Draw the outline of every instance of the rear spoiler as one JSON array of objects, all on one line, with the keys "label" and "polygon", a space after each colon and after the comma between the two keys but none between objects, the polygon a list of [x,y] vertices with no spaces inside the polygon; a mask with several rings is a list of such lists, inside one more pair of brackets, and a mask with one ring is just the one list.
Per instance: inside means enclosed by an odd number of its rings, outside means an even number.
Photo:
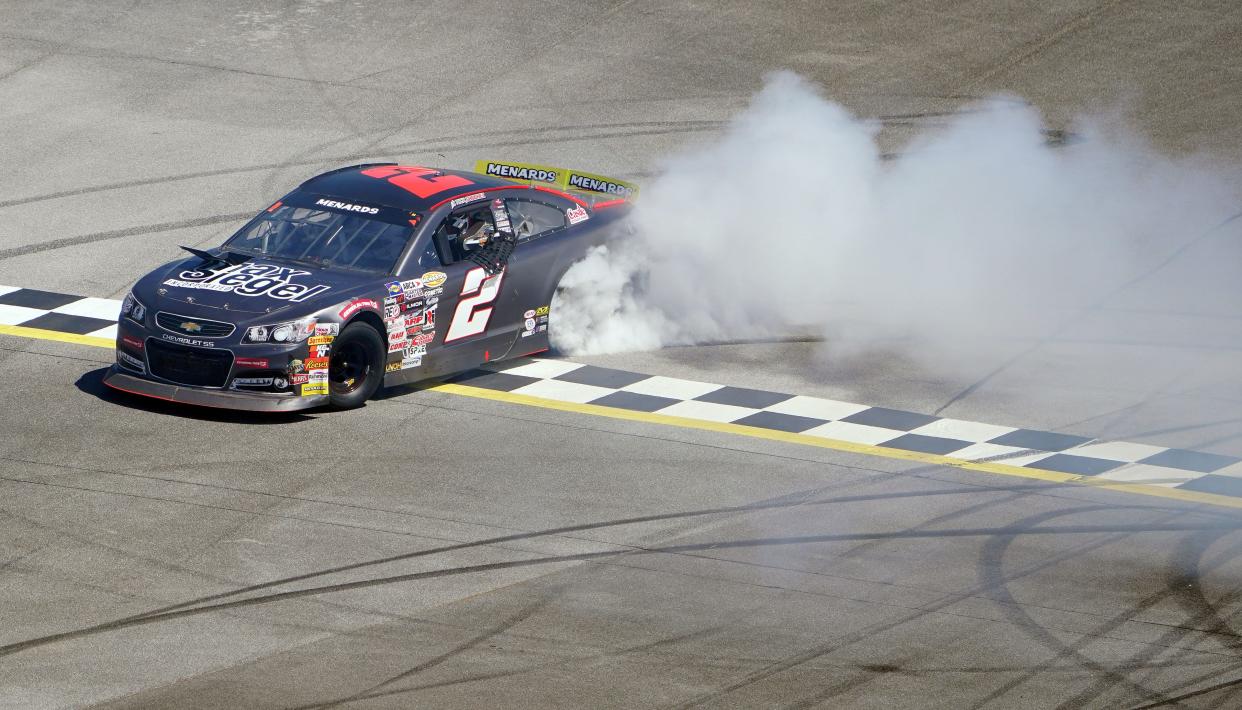
[{"label": "rear spoiler", "polygon": [[566,192],[577,193],[593,205],[597,202],[620,199],[632,201],[638,196],[639,186],[629,182],[596,174],[562,168],[517,162],[480,160],[475,164],[475,172],[516,182],[552,187]]}]

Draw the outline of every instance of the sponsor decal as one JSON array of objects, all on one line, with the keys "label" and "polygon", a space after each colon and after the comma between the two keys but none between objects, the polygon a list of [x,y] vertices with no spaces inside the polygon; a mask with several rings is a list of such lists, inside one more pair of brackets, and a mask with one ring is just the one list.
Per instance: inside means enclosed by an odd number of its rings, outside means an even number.
[{"label": "sponsor decal", "polygon": [[305,384],[309,381],[309,376],[305,373],[298,373],[300,374],[295,374],[290,377],[290,383],[294,385],[298,385]]},{"label": "sponsor decal", "polygon": [[385,364],[385,372],[388,373],[400,371],[402,368],[402,363],[398,361],[393,362]]},{"label": "sponsor decal", "polygon": [[527,318],[524,322],[525,330],[530,331],[534,331],[536,324],[535,318]]},{"label": "sponsor decal", "polygon": [[301,302],[332,288],[324,284],[311,285],[293,282],[295,278],[311,275],[309,271],[261,263],[242,263],[214,269],[190,270],[181,271],[176,279],[166,279],[162,285],[188,289],[198,289],[233,293],[237,295],[249,297],[263,296],[274,299],[292,302]]},{"label": "sponsor decal", "polygon": [[403,289],[401,283],[396,281],[386,283],[386,289],[389,296],[394,297],[403,294]]},{"label": "sponsor decal", "polygon": [[162,339],[181,344],[191,346],[200,346],[211,345],[205,341],[196,339],[185,338],[168,334],[161,334]]},{"label": "sponsor decal", "polygon": [[322,336],[335,336],[339,334],[339,324],[335,323],[318,323],[315,328],[315,335]]},{"label": "sponsor decal", "polygon": [[328,374],[326,370],[317,370],[307,374],[309,383],[328,382]]},{"label": "sponsor decal", "polygon": [[393,318],[385,318],[385,324],[386,332],[391,334],[405,329],[404,320],[401,316]]},{"label": "sponsor decal", "polygon": [[320,206],[338,210],[375,215],[379,213],[378,208],[326,199],[318,199],[315,204]]},{"label": "sponsor decal", "polygon": [[433,289],[424,289],[424,296],[429,297],[437,297],[444,292],[442,287],[438,287]]},{"label": "sponsor decal", "polygon": [[402,311],[401,306],[394,304],[392,305],[384,306],[384,318],[386,319],[398,317]]},{"label": "sponsor decal", "polygon": [[330,345],[318,345],[314,346],[309,346],[308,353],[311,357],[324,358],[330,353]]},{"label": "sponsor decal", "polygon": [[398,298],[391,296],[385,298],[383,302],[385,306],[396,305],[398,302]]},{"label": "sponsor decal", "polygon": [[433,306],[425,310],[424,315],[424,323],[422,327],[422,331],[434,331],[435,327],[435,315],[436,307]]},{"label": "sponsor decal", "polygon": [[365,309],[369,309],[378,311],[380,307],[378,303],[371,299],[362,298],[353,300],[342,309],[339,314],[340,318],[347,319],[351,317],[359,311]]},{"label": "sponsor decal", "polygon": [[121,339],[123,344],[136,350],[142,351],[144,348],[144,344],[141,339],[126,335],[122,335]]},{"label": "sponsor decal", "polygon": [[414,279],[401,282],[402,290],[407,293],[421,291],[424,286],[422,279]]},{"label": "sponsor decal", "polygon": [[622,181],[597,175],[575,171],[570,171],[566,183],[568,187],[572,189],[616,195],[620,197],[629,198],[635,197],[639,189],[636,185]]},{"label": "sponsor decal", "polygon": [[391,353],[404,351],[402,350],[409,345],[409,340],[404,338],[398,342],[390,342],[388,346],[388,352]]},{"label": "sponsor decal", "polygon": [[326,382],[310,383],[302,385],[302,396],[324,395],[328,395],[328,383]]},{"label": "sponsor decal", "polygon": [[443,285],[447,279],[447,275],[443,272],[435,271],[424,273],[420,279],[422,281],[425,288],[430,288],[434,289]]},{"label": "sponsor decal", "polygon": [[517,180],[542,182],[553,184],[557,183],[560,178],[557,169],[546,166],[520,163],[492,161],[477,161],[475,171],[489,175]]},{"label": "sponsor decal", "polygon": [[418,367],[422,365],[422,356],[414,358],[406,359],[401,360],[401,365],[402,369],[406,369]]},{"label": "sponsor decal", "polygon": [[[288,369],[289,373],[296,374],[304,372],[305,368],[302,360],[294,359],[290,361]],[[262,362],[266,363],[268,361],[264,360]],[[242,362],[239,358],[238,363]],[[262,367],[266,367],[265,363]]]},{"label": "sponsor decal", "polygon": [[403,351],[403,360],[408,360],[417,357],[422,358],[420,357],[426,354],[426,345],[414,345],[412,346],[407,346]]},{"label": "sponsor decal", "polygon": [[391,343],[400,341],[405,340],[405,334],[403,330],[399,330],[388,333],[388,341]]},{"label": "sponsor decal", "polygon": [[420,333],[415,335],[411,338],[411,342],[415,345],[422,345],[424,346],[431,343],[434,339],[436,333],[432,332],[433,333]]},{"label": "sponsor decal", "polygon": [[425,299],[426,306],[433,307],[438,304],[438,296],[432,296]]},{"label": "sponsor decal", "polygon": [[485,199],[486,195],[480,192],[453,199],[450,203],[450,209],[455,209],[460,206],[479,200]]},{"label": "sponsor decal", "polygon": [[549,318],[549,317],[545,315],[543,316],[539,316],[537,320],[539,324],[540,323],[542,324],[548,322]]},{"label": "sponsor decal", "polygon": [[407,314],[404,318],[404,328],[406,330],[417,327],[421,327],[425,320],[425,314],[421,312],[416,314]]},{"label": "sponsor decal", "polygon": [[308,339],[308,344],[312,346],[329,344],[334,341],[335,337],[330,335],[316,335],[318,336],[313,336]]},{"label": "sponsor decal", "polygon": [[545,323],[544,325],[540,325],[536,328],[536,332],[544,332],[547,330],[547,326]]},{"label": "sponsor decal", "polygon": [[524,338],[528,337],[534,334],[534,332],[532,331],[524,331],[520,334],[522,338]]},{"label": "sponsor decal", "polygon": [[143,361],[128,354],[118,349],[116,352],[117,361],[121,364],[145,374],[145,365]]},{"label": "sponsor decal", "polygon": [[590,218],[585,208],[577,206],[566,211],[567,218],[570,224],[577,224]]},{"label": "sponsor decal", "polygon": [[306,359],[304,365],[306,371],[311,372],[319,370],[326,371],[329,365],[329,358],[319,357],[317,358],[310,358]]},{"label": "sponsor decal", "polygon": [[253,378],[239,377],[233,379],[233,386],[269,386],[273,384],[274,378]]},{"label": "sponsor decal", "polygon": [[550,310],[550,306],[545,305],[538,308],[535,312],[535,316],[547,316]]},{"label": "sponsor decal", "polygon": [[[253,358],[239,357],[235,359],[235,365],[239,367],[258,369],[265,369],[269,367],[269,360],[265,358]],[[291,362],[290,368],[292,372],[293,364],[297,363],[300,368],[301,361],[295,360]]]},{"label": "sponsor decal", "polygon": [[536,314],[535,310],[531,309],[526,311],[523,316],[525,319],[529,319],[534,318]]}]

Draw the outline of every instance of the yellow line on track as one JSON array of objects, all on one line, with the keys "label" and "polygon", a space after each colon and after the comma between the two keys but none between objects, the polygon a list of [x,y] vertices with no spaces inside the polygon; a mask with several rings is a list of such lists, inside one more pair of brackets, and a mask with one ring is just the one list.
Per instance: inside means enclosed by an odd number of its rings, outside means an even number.
[{"label": "yellow line on track", "polygon": [[602,417],[723,433],[846,452],[948,467],[959,469],[1060,483],[1071,483],[1195,503],[1204,503],[1242,509],[1242,498],[1135,483],[1120,482],[1094,477],[1014,466],[993,462],[971,461],[937,455],[766,429],[737,424],[706,421],[653,413],[625,410],[597,405],[573,403],[452,383],[430,385],[425,389],[464,396]]},{"label": "yellow line on track", "polygon": [[0,335],[10,335],[38,339],[48,340],[107,348],[115,348],[115,339],[75,334],[36,328],[0,324]]},{"label": "yellow line on track", "polygon": [[[426,385],[426,390],[474,398],[615,419],[729,434],[859,454],[986,473],[1019,477],[1057,483],[1070,483],[1194,503],[1202,503],[1242,509],[1242,498],[1135,483],[1120,482],[1086,476],[1014,466],[993,462],[971,461],[936,455],[735,424],[701,420],[587,404],[567,402],[452,383]],[[108,348],[114,348],[116,343],[112,339],[18,326],[0,325],[0,334]]]}]

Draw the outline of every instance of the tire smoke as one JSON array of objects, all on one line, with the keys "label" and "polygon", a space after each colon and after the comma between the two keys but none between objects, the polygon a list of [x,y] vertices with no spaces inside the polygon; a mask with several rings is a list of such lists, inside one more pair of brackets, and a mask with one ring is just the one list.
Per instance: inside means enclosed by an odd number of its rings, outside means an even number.
[{"label": "tire smoke", "polygon": [[[723,340],[744,340],[811,332],[824,338],[827,356],[851,356],[879,349],[896,350],[932,371],[952,368],[962,344],[985,349],[1012,338],[1042,338],[1062,331],[1119,297],[1191,243],[1209,233],[1236,209],[1230,184],[1201,158],[1166,158],[1132,134],[1108,127],[1117,122],[1083,121],[1072,128],[1083,139],[1063,146],[1049,145],[1039,113],[1010,97],[984,101],[910,142],[897,157],[885,159],[876,142],[877,125],[857,119],[795,74],[777,73],[716,141],[671,158],[634,208],[634,238],[595,249],[567,273],[553,310],[553,345],[570,354],[599,354]],[[1215,278],[1213,298],[1242,307],[1237,278]],[[1231,276],[1241,276],[1235,248]],[[1194,274],[1181,274],[1182,283],[1193,286]]]}]

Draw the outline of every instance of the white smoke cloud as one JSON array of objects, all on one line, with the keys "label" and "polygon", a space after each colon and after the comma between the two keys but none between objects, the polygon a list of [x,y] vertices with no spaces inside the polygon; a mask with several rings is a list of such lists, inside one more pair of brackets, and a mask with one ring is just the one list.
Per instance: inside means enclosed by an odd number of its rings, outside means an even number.
[{"label": "white smoke cloud", "polygon": [[874,124],[857,119],[794,74],[776,73],[717,141],[672,158],[645,190],[634,211],[634,239],[595,250],[568,272],[553,308],[553,345],[573,355],[650,349],[666,345],[772,337],[809,329],[824,337],[832,354],[858,352],[899,342],[931,369],[951,364],[954,347],[1049,334],[1109,298],[1119,287],[1227,217],[1234,194],[1201,160],[1165,158],[1133,136],[1091,121],[1073,127],[1082,140],[1066,147],[1049,146],[1038,112],[1008,97],[986,102],[912,141],[895,160],[882,159]]}]

